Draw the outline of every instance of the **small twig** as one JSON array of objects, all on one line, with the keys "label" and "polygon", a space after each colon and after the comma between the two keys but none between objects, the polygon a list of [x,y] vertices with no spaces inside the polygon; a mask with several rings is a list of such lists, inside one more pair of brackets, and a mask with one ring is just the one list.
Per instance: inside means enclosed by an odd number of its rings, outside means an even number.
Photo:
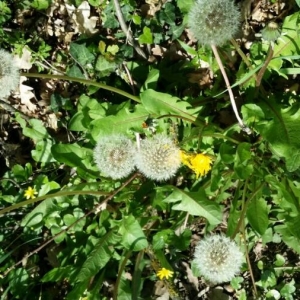
[{"label": "small twig", "polygon": [[[245,220],[243,217],[241,225],[242,227],[242,234],[244,242],[245,248],[246,259],[250,275],[254,291],[254,294],[256,300],[258,295],[253,272],[249,255],[248,250],[248,245],[246,241],[246,235],[245,224]],[[243,190],[242,200],[243,210],[245,205],[246,207],[246,195],[248,187],[248,181],[247,179]]]},{"label": "small twig", "polygon": [[[8,178],[4,177],[0,179],[0,181],[9,181],[13,183],[14,185],[20,189],[21,189],[21,187],[15,180]],[[1,145],[1,141],[0,143]]]},{"label": "small twig", "polygon": [[259,186],[253,193],[252,191],[251,197],[245,203],[243,208],[242,209],[238,223],[235,229],[235,230],[231,236],[231,240],[232,238],[233,240],[239,231],[242,225],[243,220],[245,216],[247,209],[247,208],[249,204],[252,200],[255,196],[256,198],[257,193],[261,190],[265,183],[264,182],[259,185]]},{"label": "small twig", "polygon": [[128,29],[123,16],[120,5],[118,1],[119,0],[114,0],[114,4],[116,12],[116,15],[120,24],[121,28],[125,34],[127,39],[130,45],[131,44],[133,46],[137,53],[145,59],[147,60],[147,57],[143,50],[140,47],[135,41],[131,33]]},{"label": "small twig", "polygon": [[215,45],[211,45],[211,47],[215,56],[221,72],[223,76],[228,92],[232,108],[240,126],[244,132],[245,131],[247,134],[251,134],[251,132],[250,128],[245,125],[243,121],[240,117],[238,112],[237,107],[235,102],[233,93],[231,88],[230,83],[225,70],[222,62],[216,47]]},{"label": "small twig", "polygon": [[58,74],[65,75],[65,73],[57,69],[53,66],[47,61],[44,59],[43,58],[44,63],[43,63],[39,61],[35,61],[34,64],[39,65],[48,70],[50,70],[57,73]]},{"label": "small twig", "polygon": [[256,81],[256,87],[259,87],[261,83],[261,81],[266,70],[268,65],[273,57],[274,49],[274,43],[271,42],[269,46],[268,53],[265,61],[257,76]]},{"label": "small twig", "polygon": [[[230,40],[233,45],[238,53],[241,57],[242,59],[249,69],[249,70],[253,70],[253,68],[249,60],[242,50],[238,44],[235,40],[236,39],[232,39]],[[256,80],[256,74],[253,75]]]},{"label": "small twig", "polygon": [[21,264],[28,259],[28,258],[37,253],[46,246],[52,242],[58,237],[69,230],[74,226],[80,222],[82,220],[90,215],[94,212],[97,213],[102,210],[100,208],[104,205],[109,201],[124,188],[138,176],[138,173],[135,173],[125,182],[116,190],[103,201],[99,204],[97,205],[91,210],[71,224],[65,229],[59,232],[40,246],[33,251],[24,256],[24,257],[4,272],[3,277],[4,277],[17,266]]},{"label": "small twig", "polygon": [[19,113],[26,121],[30,120],[30,117],[25,114],[19,110],[15,108],[10,104],[3,100],[0,100],[0,105],[6,110],[13,113]]},{"label": "small twig", "polygon": [[[246,242],[245,227],[243,223],[243,230],[242,234],[245,242],[246,255],[246,259],[249,270],[250,275],[254,292],[254,298],[257,299],[258,295],[258,294],[257,290],[254,276],[253,272],[249,255],[248,250],[248,244]],[[243,222],[244,224],[244,221]]]},{"label": "small twig", "polygon": [[131,74],[130,73],[125,62],[122,64],[124,68],[130,82],[133,94],[133,95],[137,94],[135,92],[135,89]]},{"label": "small twig", "polygon": [[136,139],[137,149],[139,152],[140,148],[140,134],[139,133],[135,133]]}]

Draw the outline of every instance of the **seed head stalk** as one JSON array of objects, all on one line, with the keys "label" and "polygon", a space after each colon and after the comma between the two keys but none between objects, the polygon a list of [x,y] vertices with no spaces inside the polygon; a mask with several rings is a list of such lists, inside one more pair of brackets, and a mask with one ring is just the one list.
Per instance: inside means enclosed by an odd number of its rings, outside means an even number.
[{"label": "seed head stalk", "polygon": [[244,132],[245,131],[247,134],[251,134],[251,132],[250,128],[245,125],[243,121],[239,115],[236,104],[234,99],[234,95],[232,91],[228,77],[225,70],[222,62],[220,58],[219,54],[215,45],[211,44],[211,47],[212,49],[218,64],[223,77],[227,88],[230,99],[231,104],[232,108],[240,126]]},{"label": "seed head stalk", "polygon": [[94,86],[103,89],[113,92],[128,98],[138,103],[142,102],[141,101],[138,97],[126,92],[122,90],[102,83],[91,80],[83,79],[84,78],[71,77],[64,75],[49,74],[31,73],[21,73],[21,76],[24,76],[33,78],[54,79],[65,80],[73,82],[77,82],[82,84]]}]

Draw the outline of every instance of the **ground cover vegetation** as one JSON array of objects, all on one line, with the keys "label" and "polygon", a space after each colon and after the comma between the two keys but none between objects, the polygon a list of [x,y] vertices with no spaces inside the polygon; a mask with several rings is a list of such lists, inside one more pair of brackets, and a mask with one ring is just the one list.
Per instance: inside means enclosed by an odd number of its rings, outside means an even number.
[{"label": "ground cover vegetation", "polygon": [[300,2],[291,0],[238,0],[147,0],[143,1],[121,0],[28,0],[20,1],[0,0],[0,187],[0,299],[241,299],[300,299],[300,216],[300,109],[299,105],[300,43]]}]

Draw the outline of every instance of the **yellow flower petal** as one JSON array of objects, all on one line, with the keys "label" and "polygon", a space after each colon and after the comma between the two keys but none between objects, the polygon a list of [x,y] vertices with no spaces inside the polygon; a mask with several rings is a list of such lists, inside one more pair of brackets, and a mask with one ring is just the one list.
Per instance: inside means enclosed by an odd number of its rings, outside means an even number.
[{"label": "yellow flower petal", "polygon": [[196,174],[197,179],[200,176],[204,176],[210,171],[212,162],[210,158],[210,157],[207,156],[199,153],[200,154],[197,154],[193,157],[191,159],[191,165],[193,166],[193,170]]},{"label": "yellow flower petal", "polygon": [[210,157],[206,155],[200,153],[198,154],[190,154],[183,152],[185,151],[180,151],[181,159],[182,163],[187,166],[195,172],[197,178],[199,178],[199,176],[204,176],[210,171],[212,162]]},{"label": "yellow flower petal", "polygon": [[27,187],[29,188],[25,191],[24,195],[28,201],[28,199],[32,199],[36,198],[35,196],[37,193],[35,189],[31,187]]},{"label": "yellow flower petal", "polygon": [[160,269],[157,273],[157,277],[158,276],[160,280],[165,279],[163,278],[169,279],[169,277],[171,278],[173,276],[174,272],[169,270],[165,268]]}]

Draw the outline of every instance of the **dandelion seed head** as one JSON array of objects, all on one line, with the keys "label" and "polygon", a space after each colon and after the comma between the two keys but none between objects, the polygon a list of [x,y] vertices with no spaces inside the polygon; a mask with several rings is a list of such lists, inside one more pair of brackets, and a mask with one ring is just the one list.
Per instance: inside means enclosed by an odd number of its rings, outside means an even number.
[{"label": "dandelion seed head", "polygon": [[137,154],[136,159],[136,165],[139,170],[148,178],[153,180],[162,181],[169,179],[175,175],[179,167],[181,162],[179,149],[171,138],[163,134],[156,134],[153,138],[149,138],[141,141],[141,146]]},{"label": "dandelion seed head", "polygon": [[231,280],[240,270],[243,260],[243,254],[237,245],[227,237],[220,235],[212,235],[201,240],[195,249],[194,258],[194,262],[196,267],[201,275],[209,281],[214,284],[226,282]]},{"label": "dandelion seed head", "polygon": [[133,171],[134,167],[134,161],[135,149],[134,145],[130,139],[123,135],[117,134],[106,136],[100,138],[94,150],[94,160],[99,170],[105,174],[113,179],[119,179],[123,178],[127,176]]},{"label": "dandelion seed head", "polygon": [[6,96],[10,95],[10,93],[16,89],[19,84],[20,76],[19,72],[19,68],[15,65],[13,58],[13,55],[6,51],[2,49],[0,49],[0,98],[8,97]]},{"label": "dandelion seed head", "polygon": [[197,0],[191,8],[189,15],[188,25],[192,33],[199,43],[205,45],[214,45],[218,46],[223,44],[227,41],[231,39],[238,30],[240,23],[240,13],[232,0]]}]

